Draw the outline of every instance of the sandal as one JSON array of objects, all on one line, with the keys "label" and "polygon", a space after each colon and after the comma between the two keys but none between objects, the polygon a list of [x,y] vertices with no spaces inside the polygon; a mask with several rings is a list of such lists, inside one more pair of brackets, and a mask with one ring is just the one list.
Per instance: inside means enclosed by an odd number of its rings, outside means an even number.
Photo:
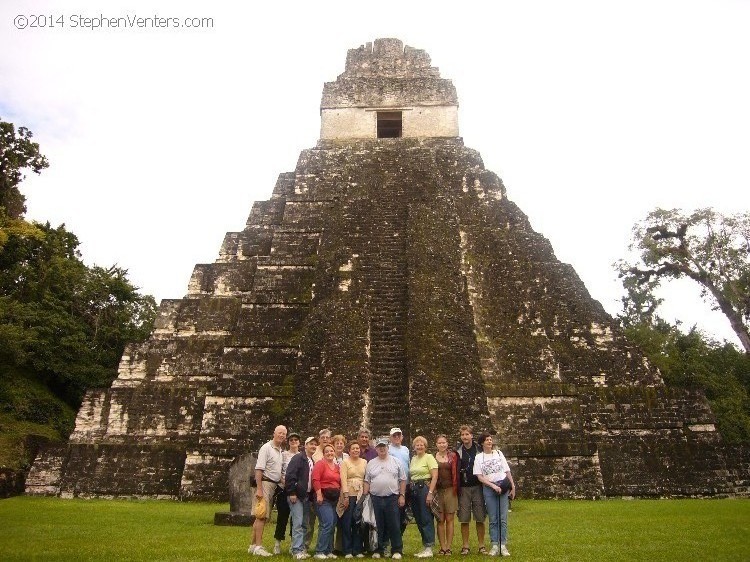
[{"label": "sandal", "polygon": [[447,556],[451,556],[452,554],[452,550],[449,548],[444,551],[444,555]]},{"label": "sandal", "polygon": [[441,555],[441,556],[446,554],[446,551],[442,549],[440,549],[438,554]]},{"label": "sandal", "polygon": [[470,554],[470,549],[467,547],[463,547],[460,552],[461,555],[466,555]]},{"label": "sandal", "polygon": [[480,546],[478,550],[478,554],[487,554],[487,551],[485,547],[484,546]]}]

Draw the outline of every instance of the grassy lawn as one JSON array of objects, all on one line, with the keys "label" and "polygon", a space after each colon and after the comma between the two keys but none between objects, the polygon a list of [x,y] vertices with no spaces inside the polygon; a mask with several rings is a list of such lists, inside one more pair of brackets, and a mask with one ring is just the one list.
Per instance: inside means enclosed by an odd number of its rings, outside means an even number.
[{"label": "grassy lawn", "polygon": [[[509,524],[511,559],[597,561],[618,560],[750,560],[750,500],[678,500],[536,501],[515,501]],[[224,504],[188,503],[148,501],[66,500],[51,498],[17,497],[0,501],[0,560],[238,560],[255,558],[246,553],[250,532],[248,528],[213,526],[213,514],[228,509]],[[410,524],[405,536],[405,552],[408,558],[420,548],[417,528]],[[460,542],[457,523],[453,547],[454,557],[468,562],[485,558],[477,555],[459,557]],[[267,526],[265,534],[267,549],[272,546],[272,532]],[[472,528],[472,551],[476,552],[476,538]]]}]

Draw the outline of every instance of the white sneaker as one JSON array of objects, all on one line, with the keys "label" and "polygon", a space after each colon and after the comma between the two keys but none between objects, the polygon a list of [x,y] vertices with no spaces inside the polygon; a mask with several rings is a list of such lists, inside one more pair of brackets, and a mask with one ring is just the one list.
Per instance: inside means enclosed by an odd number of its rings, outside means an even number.
[{"label": "white sneaker", "polygon": [[281,546],[279,541],[276,541],[273,548],[273,553],[274,555],[278,555],[281,554]]},{"label": "white sneaker", "polygon": [[327,555],[322,553],[318,553],[314,555],[315,560],[316,559],[327,559]]},{"label": "white sneaker", "polygon": [[424,558],[433,557],[433,551],[431,547],[425,547],[423,550],[415,554],[415,557],[420,558]]},{"label": "white sneaker", "polygon": [[272,554],[266,550],[265,550],[263,546],[255,546],[252,551],[252,554],[257,556],[268,557],[272,556]]},{"label": "white sneaker", "polygon": [[330,552],[327,556],[328,559],[335,559],[339,557],[335,554],[331,553]]},{"label": "white sneaker", "polygon": [[501,556],[510,556],[510,554],[506,546],[507,545],[501,545],[500,550]]},{"label": "white sneaker", "polygon": [[393,559],[397,559],[398,560],[402,558],[402,555],[399,553],[397,552],[393,554],[391,558]]},{"label": "white sneaker", "polygon": [[293,558],[300,560],[308,559],[311,556],[306,552],[299,552],[293,556],[295,557]]},{"label": "white sneaker", "polygon": [[378,559],[382,557],[381,556],[379,553],[376,552],[372,554],[372,558],[374,559]]},{"label": "white sneaker", "polygon": [[490,556],[497,556],[499,552],[499,548],[497,544],[493,544],[490,549],[489,553],[487,554]]},{"label": "white sneaker", "polygon": [[357,558],[363,558],[366,556],[362,553],[360,553],[355,556]]}]

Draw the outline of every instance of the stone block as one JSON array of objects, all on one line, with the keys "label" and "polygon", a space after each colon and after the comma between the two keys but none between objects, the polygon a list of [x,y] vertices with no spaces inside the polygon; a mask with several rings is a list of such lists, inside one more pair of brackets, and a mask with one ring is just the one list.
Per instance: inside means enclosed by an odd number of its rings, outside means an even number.
[{"label": "stone block", "polygon": [[246,347],[255,346],[276,346],[291,347],[299,344],[299,334],[302,323],[309,312],[307,306],[296,304],[250,304],[242,307],[231,341],[232,346]]},{"label": "stone block", "polygon": [[320,234],[316,232],[277,229],[274,234],[269,256],[263,263],[270,265],[299,265],[314,266],[317,261],[317,255],[320,238]]},{"label": "stone block", "polygon": [[68,445],[48,445],[40,448],[25,481],[25,491],[27,495],[46,496],[54,496],[59,495],[61,487],[61,481],[67,461],[69,448]]},{"label": "stone block", "polygon": [[175,499],[179,498],[179,485],[185,461],[185,449],[163,445],[151,447],[144,445],[76,445],[70,444],[65,472],[60,482],[60,494],[64,497],[95,497],[154,498]]},{"label": "stone block", "polygon": [[195,266],[188,288],[188,297],[194,297],[210,295],[219,296],[236,296],[252,290],[257,261],[253,260],[246,260],[226,263],[200,264]]}]

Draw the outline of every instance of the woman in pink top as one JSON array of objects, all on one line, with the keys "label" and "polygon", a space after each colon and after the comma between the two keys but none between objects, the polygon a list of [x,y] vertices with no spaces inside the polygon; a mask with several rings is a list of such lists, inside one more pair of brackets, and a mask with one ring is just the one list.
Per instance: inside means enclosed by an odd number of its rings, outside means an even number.
[{"label": "woman in pink top", "polygon": [[315,558],[321,559],[335,556],[332,554],[333,546],[333,535],[338,519],[336,508],[341,490],[340,466],[335,462],[335,451],[333,446],[329,444],[324,446],[322,459],[315,463],[312,473],[312,486],[316,494],[317,512],[320,523]]}]

